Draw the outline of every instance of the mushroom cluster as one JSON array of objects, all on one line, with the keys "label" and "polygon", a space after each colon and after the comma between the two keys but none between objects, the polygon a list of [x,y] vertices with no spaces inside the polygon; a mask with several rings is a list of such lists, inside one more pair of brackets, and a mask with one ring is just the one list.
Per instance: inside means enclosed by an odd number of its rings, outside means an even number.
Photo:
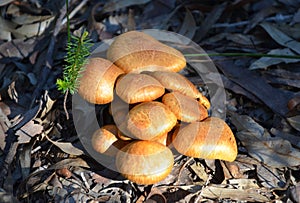
[{"label": "mushroom cluster", "polygon": [[173,146],[180,153],[187,156],[208,159],[219,159],[233,162],[237,155],[237,148],[235,138],[229,126],[222,120],[216,117],[209,117],[208,112],[210,102],[190,81],[178,72],[186,66],[186,61],[181,52],[158,41],[145,33],[135,31],[131,31],[120,35],[116,38],[107,50],[107,59],[95,57],[90,58],[80,79],[79,94],[87,101],[94,104],[110,104],[109,111],[115,123],[103,126],[92,135],[92,143],[94,150],[100,153],[115,157],[115,165],[119,172],[126,178],[139,184],[153,184],[162,180],[171,172],[174,161],[173,154],[170,148]]}]

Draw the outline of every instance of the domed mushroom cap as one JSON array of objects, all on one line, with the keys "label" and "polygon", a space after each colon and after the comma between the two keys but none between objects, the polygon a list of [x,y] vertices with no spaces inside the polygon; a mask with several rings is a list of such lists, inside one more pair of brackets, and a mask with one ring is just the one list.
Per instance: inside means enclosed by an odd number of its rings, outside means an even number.
[{"label": "domed mushroom cap", "polygon": [[110,125],[105,125],[99,129],[93,134],[91,142],[94,149],[96,151],[103,154],[110,156],[115,156],[120,149],[126,145],[129,144],[129,141],[122,140],[117,138],[118,131],[117,127],[115,125],[109,124]]},{"label": "domed mushroom cap", "polygon": [[158,98],[164,94],[165,90],[163,86],[154,78],[148,75],[144,74],[129,73],[119,78],[116,84],[116,94],[124,101],[131,104],[134,103],[150,101],[154,100]]},{"label": "domed mushroom cap", "polygon": [[116,141],[119,139],[116,136],[118,132],[118,130],[116,126],[114,125],[106,125],[96,130],[92,137],[92,141],[91,142],[93,147],[97,152],[102,153],[106,152],[111,145]]},{"label": "domed mushroom cap", "polygon": [[144,73],[148,75],[150,75],[160,82],[164,87],[170,91],[177,91],[187,96],[194,98],[198,98],[202,95],[194,85],[194,84],[182,75],[178,73],[174,72],[161,71],[157,71],[149,72],[151,71],[146,71],[142,73]]},{"label": "domed mushroom cap", "polygon": [[234,161],[237,155],[237,147],[235,138],[231,130],[227,124],[221,119],[216,117],[210,117],[201,122],[194,122],[182,127],[177,128],[173,135],[172,141],[173,145],[178,152],[184,155],[192,157],[207,159],[219,159],[229,161]]},{"label": "domed mushroom cap", "polygon": [[119,35],[114,41],[109,48],[107,52],[107,58],[125,71],[126,73],[134,71],[135,72],[140,72],[146,70],[152,71],[157,70],[165,70],[169,71],[178,72],[186,66],[186,61],[183,55],[177,50],[160,42],[152,37],[144,33],[136,31],[131,31],[126,33]]},{"label": "domed mushroom cap", "polygon": [[178,120],[180,120],[184,122],[189,122],[200,121],[208,117],[208,113],[206,108],[203,106],[196,100],[188,96],[186,96],[178,92],[171,92],[173,93],[168,93],[163,96],[162,101],[176,116]]},{"label": "domed mushroom cap", "polygon": [[78,93],[86,100],[91,103],[98,104],[105,104],[111,102],[113,99],[113,91],[114,85],[116,80],[119,75],[125,72],[119,68],[109,61],[105,59],[101,58],[91,58],[85,66],[85,70],[83,71],[82,76],[79,80],[80,80]]},{"label": "domed mushroom cap", "polygon": [[138,139],[145,140],[150,140],[155,138],[170,131],[177,123],[177,119],[175,115],[163,104],[159,102],[153,101],[155,102],[147,102],[139,104],[134,107],[130,110],[126,121],[127,123],[127,128],[131,135]]},{"label": "domed mushroom cap", "polygon": [[171,172],[174,162],[173,154],[169,148],[157,142],[149,141],[134,141],[121,149],[116,156],[116,167],[123,176],[129,180],[139,184],[153,184],[158,182],[164,179]]}]

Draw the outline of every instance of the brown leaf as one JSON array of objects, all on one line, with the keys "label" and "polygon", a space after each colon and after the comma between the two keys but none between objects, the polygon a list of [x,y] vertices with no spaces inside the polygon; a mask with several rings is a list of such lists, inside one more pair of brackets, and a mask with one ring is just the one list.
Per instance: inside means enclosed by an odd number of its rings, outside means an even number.
[{"label": "brown leaf", "polygon": [[53,141],[49,138],[48,137],[48,136],[45,137],[53,144],[59,148],[66,153],[69,154],[78,156],[84,154],[84,153],[81,149],[77,148],[76,147],[71,144],[73,143],[67,142],[61,142]]},{"label": "brown leaf", "polygon": [[35,136],[42,133],[43,129],[43,126],[40,125],[33,122],[35,121],[31,120],[22,127],[15,134],[19,136],[18,141],[19,144],[31,142],[29,141]]},{"label": "brown leaf", "polygon": [[9,128],[11,124],[8,118],[6,113],[5,112],[6,106],[5,104],[1,102],[0,105],[0,149],[3,151],[6,144],[5,139],[7,135],[6,133]]},{"label": "brown leaf", "polygon": [[294,128],[299,131],[300,131],[300,115],[298,115],[291,117],[287,118],[287,120],[293,128]]},{"label": "brown leaf", "polygon": [[271,109],[275,112],[281,115],[285,115],[288,111],[286,103],[292,98],[294,94],[292,92],[284,91],[275,88],[270,85],[260,76],[256,73],[240,67],[238,67],[231,61],[226,60],[224,57],[212,57],[215,59],[223,59],[222,61],[219,60],[215,62],[219,67],[229,79],[235,82],[248,91],[257,97],[267,105]]},{"label": "brown leaf", "polygon": [[287,47],[299,54],[300,54],[300,42],[298,42],[287,35],[283,32],[276,28],[276,27],[269,23],[263,23],[261,24],[260,24],[274,40],[279,44],[285,47]]},{"label": "brown leaf", "polygon": [[240,189],[228,188],[227,189],[225,185],[213,185],[202,188],[202,192],[201,195],[208,198],[215,199],[227,199],[241,201],[261,202],[270,202],[268,201],[272,200],[265,196],[263,192],[262,192],[258,189]]},{"label": "brown leaf", "polygon": [[241,141],[246,148],[249,154],[256,159],[264,163],[269,166],[274,167],[291,167],[300,165],[300,151],[292,147],[290,142],[286,140],[279,138],[275,138],[271,137],[267,131],[257,123],[250,117],[245,115],[241,115],[233,114],[232,119],[233,124],[237,127],[238,131],[236,135]]},{"label": "brown leaf", "polygon": [[196,34],[195,39],[197,42],[202,40],[206,35],[213,25],[220,17],[223,13],[227,5],[226,1],[225,3],[220,4],[215,7],[206,17],[204,21],[199,29]]},{"label": "brown leaf", "polygon": [[110,12],[119,10],[125,7],[126,7],[130,6],[135,5],[145,4],[151,1],[149,0],[110,0],[112,1],[108,1],[103,8],[102,12]]},{"label": "brown leaf", "polygon": [[282,171],[281,173],[278,169],[274,168],[267,167],[261,164],[257,165],[257,170],[256,168],[258,178],[260,183],[263,187],[272,189],[277,188],[284,188],[286,184],[285,176]]},{"label": "brown leaf", "polygon": [[196,31],[196,23],[194,18],[192,14],[189,9],[186,9],[186,14],[184,19],[182,23],[182,25],[178,33],[187,37],[191,39],[192,39]]},{"label": "brown leaf", "polygon": [[89,166],[86,162],[86,161],[80,158],[77,158],[73,159],[65,159],[50,166],[49,169],[59,169],[73,166],[74,168],[75,166],[89,168]]},{"label": "brown leaf", "polygon": [[[250,65],[249,70],[261,69],[265,69],[270,66],[279,64],[280,63],[293,63],[300,62],[300,59],[293,59],[281,58],[277,58],[263,57],[255,61]],[[284,55],[297,56],[288,48],[283,48],[285,49],[276,49],[272,50],[267,54]]]}]

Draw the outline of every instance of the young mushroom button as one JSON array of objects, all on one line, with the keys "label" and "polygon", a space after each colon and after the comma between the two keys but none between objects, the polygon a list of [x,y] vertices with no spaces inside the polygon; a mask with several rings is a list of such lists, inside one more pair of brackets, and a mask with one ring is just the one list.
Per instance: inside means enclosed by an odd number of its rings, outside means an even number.
[{"label": "young mushroom button", "polygon": [[173,155],[170,149],[162,144],[152,141],[134,141],[124,147],[117,153],[116,158],[116,166],[118,170],[125,178],[138,184],[153,184],[158,182],[166,178],[171,171],[174,163]]},{"label": "young mushroom button", "polygon": [[182,53],[175,49],[162,43],[150,36],[142,32],[135,31],[131,31],[120,35],[116,38],[109,48],[107,52],[107,59],[111,61],[126,72],[135,72],[139,73],[145,70],[151,71],[160,70],[164,70],[168,71],[177,72],[184,68],[186,65],[186,61]]},{"label": "young mushroom button", "polygon": [[101,58],[90,58],[87,63],[80,79],[79,80],[79,86],[78,93],[86,100],[91,103],[98,104],[107,104],[113,100],[113,94],[114,90],[113,90],[115,82],[118,76],[124,73],[121,69],[116,66],[111,62],[105,59]]},{"label": "young mushroom button", "polygon": [[187,126],[178,127],[173,134],[172,143],[176,150],[180,153],[187,156],[206,159],[219,159],[229,161],[234,161],[237,155],[237,147],[234,135],[229,127],[222,119],[215,117],[211,117],[199,122],[195,122],[185,125]]}]

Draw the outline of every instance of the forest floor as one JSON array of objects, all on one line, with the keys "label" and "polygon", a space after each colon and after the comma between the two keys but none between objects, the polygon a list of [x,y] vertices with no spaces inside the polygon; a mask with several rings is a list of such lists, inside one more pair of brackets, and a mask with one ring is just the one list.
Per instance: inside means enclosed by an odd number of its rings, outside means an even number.
[{"label": "forest floor", "polygon": [[[211,62],[218,71],[199,74],[190,67],[181,72],[209,98],[212,104],[211,114],[221,114],[234,133],[238,148],[237,158],[232,162],[191,158],[181,155],[176,155],[173,169],[167,178],[158,183],[150,185],[139,185],[125,179],[118,173],[96,160],[87,151],[76,130],[73,105],[74,98],[69,94],[65,103],[63,94],[57,90],[56,79],[61,78],[65,64],[67,37],[66,8],[65,1],[6,0],[1,2],[0,45],[0,202],[249,202],[300,202],[300,0],[263,0],[259,1],[247,0],[225,1],[127,0],[117,0],[99,1],[93,0],[69,1],[70,31],[75,35],[86,29],[89,33],[95,49],[102,43],[130,30],[154,29],[166,33],[171,32],[192,40],[194,45],[198,45],[207,53],[211,54]],[[107,122],[105,112],[109,105],[95,105],[100,125]],[[213,104],[219,104],[217,95],[212,89],[216,86],[221,86],[224,94],[223,109]],[[186,56],[188,64],[197,61],[197,56]]]}]

